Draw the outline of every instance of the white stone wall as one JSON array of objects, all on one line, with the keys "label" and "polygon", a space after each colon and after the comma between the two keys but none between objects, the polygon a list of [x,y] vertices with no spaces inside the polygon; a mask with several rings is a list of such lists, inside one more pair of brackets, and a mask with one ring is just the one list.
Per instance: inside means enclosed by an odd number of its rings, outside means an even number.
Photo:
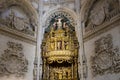
[{"label": "white stone wall", "polygon": [[[36,46],[22,41],[14,39],[10,37],[5,36],[0,34],[0,55],[3,54],[4,54],[4,50],[6,50],[8,48],[7,43],[9,41],[21,44],[23,45],[23,52],[25,57],[28,61],[28,70],[25,74],[25,77],[23,78],[15,77],[14,75],[10,76],[8,76],[0,77],[0,80],[33,80],[33,72],[34,64],[33,65],[34,61],[35,54]],[[9,64],[11,64],[10,62]]]},{"label": "white stone wall", "polygon": [[92,73],[91,69],[92,71],[91,66],[92,66],[91,63],[91,55],[92,57],[95,53],[95,44],[94,44],[96,40],[100,39],[102,37],[108,35],[106,34],[111,34],[112,35],[113,45],[114,49],[117,45],[119,49],[119,55],[120,53],[120,25],[117,26],[109,30],[104,33],[102,33],[99,35],[89,40],[84,43],[85,49],[85,53],[87,60],[88,71],[88,75],[87,80],[120,80],[120,73],[118,74],[112,73],[114,74],[106,74],[106,73],[103,75],[98,75],[95,77],[93,77]]}]

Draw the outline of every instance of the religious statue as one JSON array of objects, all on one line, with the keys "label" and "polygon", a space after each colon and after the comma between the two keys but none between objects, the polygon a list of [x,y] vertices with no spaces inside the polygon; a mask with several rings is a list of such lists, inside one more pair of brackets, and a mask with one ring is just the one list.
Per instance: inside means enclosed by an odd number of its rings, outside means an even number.
[{"label": "religious statue", "polygon": [[13,10],[12,9],[10,14],[9,15],[9,19],[8,17],[9,21],[9,23],[13,28],[14,24],[14,20],[15,14]]},{"label": "religious statue", "polygon": [[58,50],[62,49],[62,41],[58,41],[57,44],[58,42],[57,47]]},{"label": "religious statue", "polygon": [[63,19],[59,18],[57,22],[58,29],[61,29],[62,28],[62,24],[61,20]]}]

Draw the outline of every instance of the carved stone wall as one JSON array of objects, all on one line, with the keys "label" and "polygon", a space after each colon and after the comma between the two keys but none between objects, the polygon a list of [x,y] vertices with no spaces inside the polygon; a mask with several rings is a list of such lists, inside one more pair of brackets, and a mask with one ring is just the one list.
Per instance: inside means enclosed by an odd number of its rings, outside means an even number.
[{"label": "carved stone wall", "polygon": [[99,39],[95,41],[95,52],[93,56],[91,58],[92,72],[94,77],[98,75],[102,75],[110,73],[120,73],[120,59],[119,48],[117,47],[114,48],[112,39],[112,35],[108,34],[107,36],[102,37]]},{"label": "carved stone wall", "polygon": [[30,2],[22,0],[23,1],[15,0],[11,0],[7,1],[5,0],[1,0],[0,3],[1,4],[0,11],[0,18],[1,16],[0,21],[0,27],[8,27],[8,29],[11,28],[9,29],[18,30],[16,31],[21,32],[28,35],[35,37],[36,33],[36,30],[38,25],[37,21],[37,17],[38,17],[36,12],[34,8],[31,6]]},{"label": "carved stone wall", "polygon": [[115,27],[108,30],[105,30],[105,32],[101,33],[97,36],[94,36],[95,35],[97,34],[92,35],[95,37],[92,38],[84,42],[84,46],[85,54],[87,61],[87,67],[88,65],[87,73],[88,75],[87,80],[119,80],[120,72],[120,49],[119,51],[120,47],[120,32],[119,34],[120,25],[115,24],[117,25],[113,26]]},{"label": "carved stone wall", "polygon": [[24,77],[25,76],[25,72],[26,74],[28,70],[28,61],[25,57],[23,53],[23,45],[18,43],[12,42],[8,42],[7,45],[8,47],[5,51],[4,49],[4,53],[0,56],[0,77],[8,76],[15,75],[17,77]]},{"label": "carved stone wall", "polygon": [[0,80],[33,80],[33,76],[34,62],[35,54],[36,46],[22,41],[20,40],[16,40],[15,38],[11,38],[11,37],[0,34]]},{"label": "carved stone wall", "polygon": [[92,0],[93,4],[92,2],[92,6],[90,6],[88,13],[85,13],[89,15],[84,15],[88,17],[85,19],[85,35],[89,35],[93,33],[93,32],[97,32],[97,31],[102,29],[108,25],[112,24],[113,22],[118,20],[119,18],[120,20],[120,14],[119,16],[120,12],[120,5],[119,0]]}]

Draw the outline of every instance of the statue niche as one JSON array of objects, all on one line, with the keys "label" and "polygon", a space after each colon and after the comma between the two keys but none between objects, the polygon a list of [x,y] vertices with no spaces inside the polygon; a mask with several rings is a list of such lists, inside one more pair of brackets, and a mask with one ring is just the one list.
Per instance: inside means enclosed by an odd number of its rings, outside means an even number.
[{"label": "statue niche", "polygon": [[77,63],[78,53],[78,43],[77,38],[75,34],[75,30],[73,28],[69,27],[69,26],[66,22],[63,17],[59,16],[55,18],[53,24],[52,23],[50,27],[47,27],[50,29],[46,29],[46,30],[43,42],[42,43],[42,50],[43,66],[43,80],[78,80],[78,71],[77,73],[78,69]]}]

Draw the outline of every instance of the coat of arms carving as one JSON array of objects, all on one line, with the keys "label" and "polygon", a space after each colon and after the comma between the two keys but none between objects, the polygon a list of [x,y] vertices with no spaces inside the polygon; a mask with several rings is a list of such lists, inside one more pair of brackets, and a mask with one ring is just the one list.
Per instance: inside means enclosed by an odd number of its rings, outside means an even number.
[{"label": "coat of arms carving", "polygon": [[28,60],[26,60],[26,59],[23,53],[22,54],[23,48],[22,44],[17,43],[13,42],[9,42],[7,43],[8,49],[4,50],[4,52],[0,57],[0,77],[14,75],[18,77],[23,77],[27,71],[28,69]]},{"label": "coat of arms carving", "polygon": [[91,63],[92,67],[91,65],[93,75],[94,77],[98,75],[101,75],[111,73],[119,73],[120,71],[120,56],[118,47],[114,48],[113,45],[112,41],[112,37],[109,33],[107,36],[103,37],[102,37],[96,41],[95,42],[95,53],[91,58]]}]

